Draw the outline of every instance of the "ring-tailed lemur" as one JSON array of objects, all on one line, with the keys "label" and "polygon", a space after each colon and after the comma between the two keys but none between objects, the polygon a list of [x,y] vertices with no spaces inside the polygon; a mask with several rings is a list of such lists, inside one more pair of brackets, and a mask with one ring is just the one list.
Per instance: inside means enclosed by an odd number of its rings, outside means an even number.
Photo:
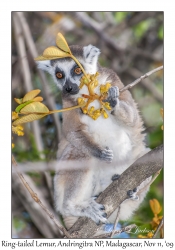
[{"label": "ring-tailed lemur", "polygon": [[[64,137],[61,141],[59,147],[59,159],[63,166],[72,161],[79,162],[80,169],[73,168],[67,169],[63,168],[56,173],[54,180],[54,187],[56,208],[63,216],[67,228],[70,228],[80,215],[89,217],[97,223],[100,222],[107,223],[105,210],[104,206],[96,202],[94,197],[104,190],[113,180],[130,166],[136,159],[140,157],[148,151],[144,142],[143,126],[141,118],[138,112],[137,106],[128,90],[125,91],[119,95],[119,89],[123,87],[123,84],[116,73],[109,69],[101,67],[98,63],[98,57],[101,51],[94,46],[90,45],[84,47],[75,45],[69,46],[73,54],[79,61],[82,65],[87,73],[94,74],[98,71],[99,73],[98,79],[99,85],[95,90],[99,95],[99,86],[108,82],[113,86],[109,89],[107,101],[111,104],[112,109],[107,120],[100,116],[95,122],[91,117],[82,113],[81,109],[77,109],[69,111],[63,113],[63,129]],[[43,61],[38,62],[38,66],[52,75],[55,82],[62,92],[63,108],[65,108],[77,105],[77,98],[82,96],[82,94],[88,94],[87,87],[79,88],[82,71],[72,58],[68,58]],[[126,220],[139,205],[142,201],[148,189],[147,187],[139,196],[139,201],[133,200],[128,200],[121,204],[119,219]],[[94,101],[89,107],[93,105],[95,108],[99,108],[99,101]],[[113,221],[117,212],[114,212],[107,221]],[[92,168],[88,162],[89,159],[94,159]]]}]

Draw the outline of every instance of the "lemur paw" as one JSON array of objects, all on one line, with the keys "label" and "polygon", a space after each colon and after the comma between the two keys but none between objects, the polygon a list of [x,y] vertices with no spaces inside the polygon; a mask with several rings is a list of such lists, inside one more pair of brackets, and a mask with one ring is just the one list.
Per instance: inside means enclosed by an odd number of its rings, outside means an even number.
[{"label": "lemur paw", "polygon": [[150,177],[145,180],[138,186],[132,190],[128,190],[127,193],[127,194],[129,197],[129,199],[136,200],[140,200],[141,198],[141,201],[144,197],[149,188],[149,184],[152,178],[153,177]]},{"label": "lemur paw", "polygon": [[84,208],[85,216],[89,217],[94,221],[95,221],[96,224],[100,224],[100,222],[105,223],[107,222],[107,214],[105,213],[105,209],[104,205],[97,203],[94,199],[93,197],[92,200],[91,198],[89,204],[85,210]]},{"label": "lemur paw", "polygon": [[107,147],[105,149],[101,151],[100,159],[101,158],[103,160],[110,162],[112,162],[113,158],[113,151],[111,150]]},{"label": "lemur paw", "polygon": [[113,181],[114,181],[120,178],[120,175],[118,174],[114,174],[111,179]]},{"label": "lemur paw", "polygon": [[132,189],[134,190],[129,190],[127,191],[127,195],[128,195],[130,199],[135,200],[139,200],[139,198],[137,194],[137,190],[138,192],[137,188]]},{"label": "lemur paw", "polygon": [[119,88],[116,86],[112,87],[108,90],[108,95],[107,99],[104,100],[104,102],[109,102],[111,107],[114,108],[118,102],[119,100],[118,101],[119,93]]},{"label": "lemur paw", "polygon": [[96,200],[102,192],[99,193],[99,194],[92,197],[95,201]]}]

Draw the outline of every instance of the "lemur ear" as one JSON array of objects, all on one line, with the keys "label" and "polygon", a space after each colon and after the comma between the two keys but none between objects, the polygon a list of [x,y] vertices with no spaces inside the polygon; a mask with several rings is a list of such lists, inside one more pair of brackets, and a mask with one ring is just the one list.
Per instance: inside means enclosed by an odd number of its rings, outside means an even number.
[{"label": "lemur ear", "polygon": [[42,61],[36,61],[37,65],[38,68],[43,70],[46,71],[51,74],[51,72],[52,68],[49,60],[46,60]]},{"label": "lemur ear", "polygon": [[83,54],[86,62],[92,65],[96,65],[98,60],[98,57],[100,53],[100,51],[97,47],[90,45],[83,47]]}]

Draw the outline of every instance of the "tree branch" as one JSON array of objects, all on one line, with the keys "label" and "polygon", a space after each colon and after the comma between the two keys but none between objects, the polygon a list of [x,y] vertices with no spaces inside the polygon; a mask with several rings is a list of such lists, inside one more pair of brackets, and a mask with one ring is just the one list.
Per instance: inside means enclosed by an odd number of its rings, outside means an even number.
[{"label": "tree branch", "polygon": [[[156,173],[163,167],[163,145],[161,145],[140,158],[134,163],[125,171],[123,173],[118,180],[116,180],[100,194],[96,201],[101,204],[105,205],[105,212],[107,213],[107,217],[109,217],[124,200],[128,198],[127,193],[128,190],[132,190],[136,187],[140,185],[144,180]],[[77,221],[72,227],[69,231],[69,234],[74,238],[91,238],[95,234],[98,229],[98,225],[90,219],[85,217],[80,217]]]},{"label": "tree branch", "polygon": [[158,71],[163,69],[163,66],[161,66],[159,67],[154,69],[148,72],[142,76],[141,76],[137,79],[131,83],[127,85],[121,89],[120,88],[120,92],[122,92],[131,88],[140,82],[144,79],[151,75],[152,74]]},{"label": "tree branch", "polygon": [[[156,100],[162,104],[163,102],[163,98],[162,93],[159,92],[154,84],[154,82],[152,81],[149,78],[145,79],[145,80],[141,82],[141,84],[144,88],[150,92],[151,92],[152,97],[156,99]],[[127,70],[128,75],[129,74],[136,79],[139,78],[140,78],[141,74],[142,74],[139,70],[134,68],[131,68]]]}]

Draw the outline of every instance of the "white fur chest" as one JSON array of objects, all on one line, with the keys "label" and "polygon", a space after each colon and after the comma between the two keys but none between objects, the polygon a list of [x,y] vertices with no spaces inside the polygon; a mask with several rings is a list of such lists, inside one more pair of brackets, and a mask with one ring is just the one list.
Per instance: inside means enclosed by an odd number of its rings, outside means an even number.
[{"label": "white fur chest", "polygon": [[96,120],[95,121],[87,115],[83,115],[81,119],[82,123],[84,123],[87,127],[87,131],[94,141],[98,144],[103,148],[107,147],[112,150],[114,155],[113,162],[113,163],[122,164],[127,161],[131,156],[132,146],[129,134],[124,128],[119,125],[113,116],[109,114],[109,118],[105,119],[101,116]]}]

